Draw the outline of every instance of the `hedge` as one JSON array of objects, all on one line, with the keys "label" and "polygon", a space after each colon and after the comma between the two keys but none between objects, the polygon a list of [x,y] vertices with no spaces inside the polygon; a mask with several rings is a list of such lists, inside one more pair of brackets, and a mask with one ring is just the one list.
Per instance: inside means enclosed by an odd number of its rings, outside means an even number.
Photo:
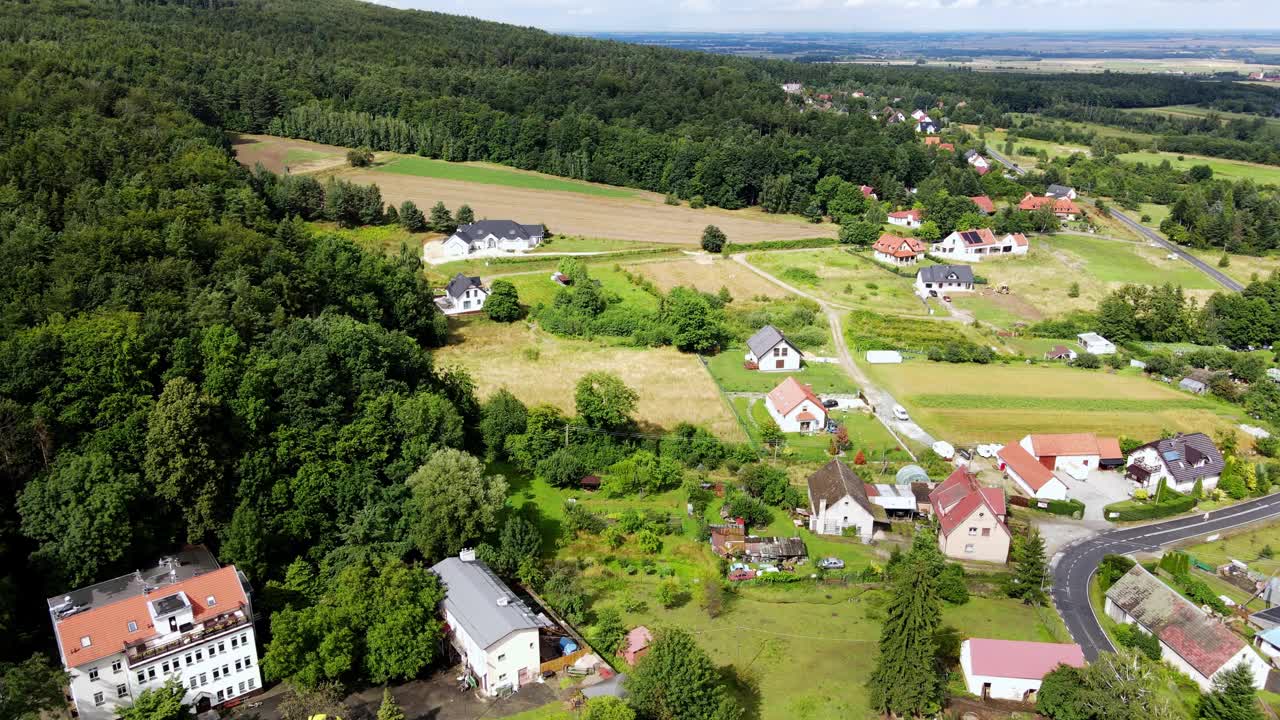
[{"label": "hedge", "polygon": [[838,240],[833,238],[808,238],[806,239],[764,241],[752,243],[726,243],[722,250],[722,254],[727,255],[735,253],[762,250],[796,249],[815,248],[834,246],[838,244]]},{"label": "hedge", "polygon": [[1160,503],[1149,502],[1141,504],[1131,500],[1110,504],[1104,510],[1104,516],[1106,520],[1123,521],[1142,520],[1166,517],[1183,513],[1191,510],[1196,504],[1196,499],[1190,495],[1183,495],[1167,489],[1163,493],[1172,497],[1164,498]]},{"label": "hedge", "polygon": [[569,257],[585,262],[601,261],[633,256],[669,254],[677,254],[681,248],[643,248],[639,249],[603,252],[596,255],[570,255],[543,253],[483,258],[487,265],[517,265],[542,262],[554,265],[564,258]]},{"label": "hedge", "polygon": [[1036,502],[1037,509],[1043,510],[1053,514],[1081,518],[1086,507],[1084,503],[1075,499],[1067,500],[1050,500],[1044,505],[1040,502]]}]

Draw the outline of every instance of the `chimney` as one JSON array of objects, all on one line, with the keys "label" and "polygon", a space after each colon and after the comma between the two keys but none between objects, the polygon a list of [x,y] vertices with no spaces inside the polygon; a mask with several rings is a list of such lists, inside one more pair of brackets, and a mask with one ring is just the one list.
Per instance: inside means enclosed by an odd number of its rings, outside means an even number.
[{"label": "chimney", "polygon": [[463,548],[459,554],[459,559],[464,562],[476,562],[476,557],[475,550],[472,548]]}]

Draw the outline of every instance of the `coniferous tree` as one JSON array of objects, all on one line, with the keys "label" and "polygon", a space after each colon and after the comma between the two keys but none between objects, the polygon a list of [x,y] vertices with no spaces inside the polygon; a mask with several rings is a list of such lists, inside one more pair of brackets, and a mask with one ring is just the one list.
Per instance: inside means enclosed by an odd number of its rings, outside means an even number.
[{"label": "coniferous tree", "polygon": [[437,202],[432,208],[430,212],[430,226],[433,231],[448,234],[452,234],[457,227],[449,211],[443,202]]},{"label": "coniferous tree", "polygon": [[475,222],[475,217],[472,208],[467,204],[463,204],[458,209],[456,213],[456,225],[461,226],[471,224]]},{"label": "coniferous tree", "polygon": [[1258,707],[1252,672],[1243,662],[1215,677],[1213,690],[1202,698],[1197,717],[1201,720],[1261,720],[1264,716]]},{"label": "coniferous tree", "polygon": [[1025,538],[1016,544],[1014,553],[1015,571],[1013,579],[1009,586],[1008,591],[1011,597],[1021,598],[1025,604],[1038,604],[1044,601],[1043,585],[1046,577],[1047,564],[1045,558],[1045,544],[1038,530],[1033,527]]},{"label": "coniferous tree", "polygon": [[892,599],[887,609],[879,644],[879,655],[868,683],[871,705],[876,711],[904,716],[931,717],[941,709],[944,691],[936,657],[935,633],[941,623],[941,610],[936,588],[936,569],[924,554],[913,550],[894,571]]},{"label": "coniferous tree", "polygon": [[422,211],[418,208],[414,202],[410,200],[406,200],[401,205],[399,211],[399,222],[402,227],[410,232],[423,232],[429,229],[426,219]]},{"label": "coniferous tree", "polygon": [[376,716],[376,720],[405,720],[405,714],[396,701],[389,688],[384,688],[383,697]]}]

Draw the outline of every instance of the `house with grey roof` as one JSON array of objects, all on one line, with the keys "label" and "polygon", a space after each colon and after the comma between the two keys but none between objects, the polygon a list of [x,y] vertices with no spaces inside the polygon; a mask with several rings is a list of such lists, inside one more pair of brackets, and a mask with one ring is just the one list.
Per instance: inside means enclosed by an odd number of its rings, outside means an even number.
[{"label": "house with grey roof", "polygon": [[1162,659],[1191,678],[1205,691],[1211,690],[1215,677],[1226,670],[1245,663],[1252,671],[1254,687],[1261,689],[1266,683],[1270,669],[1268,663],[1239,636],[1218,620],[1180,595],[1138,564],[1107,589],[1104,608],[1108,617],[1119,623],[1137,625],[1159,641]]},{"label": "house with grey roof", "polygon": [[1189,376],[1181,379],[1178,385],[1180,389],[1194,394],[1201,395],[1205,394],[1208,390],[1208,386],[1201,380]]},{"label": "house with grey roof", "polygon": [[436,305],[446,316],[474,313],[481,310],[490,291],[483,286],[480,278],[476,276],[467,276],[459,272],[445,287],[443,295],[435,298]]},{"label": "house with grey roof", "polygon": [[782,332],[772,325],[765,325],[747,340],[748,350],[744,358],[748,366],[755,365],[758,370],[768,372],[778,372],[795,371],[800,370],[802,353]]},{"label": "house with grey roof", "polygon": [[915,284],[916,294],[923,298],[936,297],[958,292],[972,292],[974,284],[974,274],[971,267],[960,265],[933,265],[920,268],[917,274]]},{"label": "house with grey roof", "polygon": [[864,542],[870,541],[873,535],[875,519],[886,519],[885,511],[871,502],[864,484],[857,474],[842,461],[834,459],[807,478],[807,486],[809,505],[809,530],[817,534],[843,535],[847,529]]},{"label": "house with grey roof", "polygon": [[544,615],[538,615],[482,562],[476,559],[473,551],[465,550],[457,557],[448,557],[430,568],[441,580],[446,592],[440,608],[447,627],[448,641],[481,691],[490,697],[508,690],[513,691],[539,680],[541,663],[539,629],[554,625]]},{"label": "house with grey roof", "polygon": [[444,255],[451,257],[463,257],[479,251],[508,252],[518,252],[527,251],[536,247],[544,240],[545,228],[539,224],[528,225],[509,220],[482,220],[477,222],[461,226],[443,243]]},{"label": "house with grey roof", "polygon": [[1045,196],[1060,199],[1066,199],[1073,200],[1077,198],[1077,193],[1075,189],[1070,187],[1058,184],[1049,184],[1046,190]]},{"label": "house with grey roof", "polygon": [[1212,440],[1204,433],[1178,434],[1170,438],[1162,438],[1138,447],[1128,454],[1126,462],[1126,476],[1139,488],[1155,490],[1162,479],[1166,482],[1166,486],[1183,493],[1192,491],[1196,482],[1201,481],[1202,490],[1206,491],[1216,487],[1225,464],[1223,456]]}]

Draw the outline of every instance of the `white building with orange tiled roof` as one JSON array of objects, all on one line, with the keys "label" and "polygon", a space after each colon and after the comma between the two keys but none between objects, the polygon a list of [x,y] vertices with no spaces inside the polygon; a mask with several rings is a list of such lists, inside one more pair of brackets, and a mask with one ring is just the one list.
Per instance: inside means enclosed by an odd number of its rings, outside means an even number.
[{"label": "white building with orange tiled roof", "polygon": [[816,432],[826,427],[827,412],[822,403],[809,386],[799,382],[792,377],[788,377],[766,395],[765,404],[768,412],[783,432]]},{"label": "white building with orange tiled roof", "polygon": [[70,693],[80,719],[108,720],[145,690],[161,687],[174,678],[187,690],[183,701],[201,712],[261,689],[251,601],[247,581],[233,566],[221,567],[204,547],[193,547],[161,560],[157,566],[47,599],[62,662],[68,673]]}]

